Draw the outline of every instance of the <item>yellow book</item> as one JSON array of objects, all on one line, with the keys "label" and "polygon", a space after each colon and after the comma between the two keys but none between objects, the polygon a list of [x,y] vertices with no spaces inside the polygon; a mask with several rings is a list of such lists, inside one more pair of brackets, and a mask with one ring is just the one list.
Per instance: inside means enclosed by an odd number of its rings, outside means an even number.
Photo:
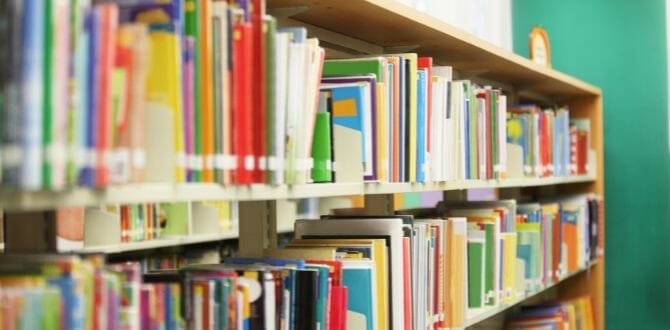
[{"label": "yellow book", "polygon": [[517,274],[516,267],[516,257],[517,235],[516,233],[511,233],[507,232],[505,233],[501,233],[503,244],[503,249],[502,254],[503,258],[502,273],[502,282],[503,286],[502,291],[502,302],[509,303],[514,300],[515,296],[516,278]]},{"label": "yellow book", "polygon": [[304,247],[288,246],[284,249],[265,249],[264,254],[265,258],[284,259],[293,259],[316,260],[334,260],[337,252],[335,247]]},{"label": "yellow book", "polygon": [[185,181],[185,167],[186,159],[184,145],[184,140],[181,77],[181,47],[179,41],[178,35],[165,30],[156,30],[150,32],[150,37],[151,45],[149,67],[146,88],[146,96],[148,101],[164,105],[173,115],[173,147],[175,151],[175,169],[174,178],[176,182],[181,182]]},{"label": "yellow book", "polygon": [[447,274],[448,279],[447,292],[447,300],[448,310],[445,320],[444,327],[462,327],[465,322],[465,318],[467,302],[467,285],[466,281],[467,275],[467,227],[465,218],[448,218],[449,223],[447,228],[448,234],[448,256],[449,264]]}]

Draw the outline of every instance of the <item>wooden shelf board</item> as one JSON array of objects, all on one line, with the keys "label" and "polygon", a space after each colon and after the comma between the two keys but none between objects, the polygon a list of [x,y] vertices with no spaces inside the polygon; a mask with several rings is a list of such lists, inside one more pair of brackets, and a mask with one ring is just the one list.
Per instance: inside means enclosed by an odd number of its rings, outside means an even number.
[{"label": "wooden shelf board", "polygon": [[454,27],[428,14],[419,11],[393,0],[368,0],[352,1],[330,0],[267,0],[267,7],[278,13],[283,12],[294,13],[287,15],[292,19],[351,38],[388,49],[408,49],[421,55],[433,57],[436,64],[443,65],[450,65],[464,74],[465,78],[475,76],[513,86],[519,91],[535,92],[554,99],[585,95],[601,95],[601,89],[557,71],[536,64],[527,59],[482,40],[464,31]]},{"label": "wooden shelf board", "polygon": [[238,238],[238,232],[230,232],[232,233],[211,234],[207,234],[179,237],[163,238],[137,242],[130,242],[111,245],[107,245],[86,247],[80,250],[74,251],[78,253],[104,253],[108,254],[129,252],[143,250],[153,249],[185,245],[219,241],[224,240],[234,239]]},{"label": "wooden shelf board", "polygon": [[540,178],[527,178],[500,180],[472,180],[422,184],[418,183],[336,183],[271,186],[267,185],[233,186],[226,186],[210,183],[185,183],[181,184],[163,183],[148,183],[113,186],[104,189],[74,188],[62,191],[0,191],[0,208],[11,211],[50,209],[63,206],[94,206],[112,204],[126,204],[152,202],[178,202],[222,200],[241,201],[309,198],[314,197],[330,197],[369,194],[381,194],[471,189],[476,188],[499,188],[541,186],[596,181],[596,175],[579,176]]},{"label": "wooden shelf board", "polygon": [[494,307],[484,308],[479,311],[473,316],[467,318],[465,326],[467,328],[502,313],[515,306],[525,301],[551,289],[566,280],[581,273],[588,271],[596,264],[600,261],[597,260],[593,261],[587,266],[577,271],[566,275],[557,282],[545,286],[541,289],[524,295],[513,302],[508,304],[496,306]]}]

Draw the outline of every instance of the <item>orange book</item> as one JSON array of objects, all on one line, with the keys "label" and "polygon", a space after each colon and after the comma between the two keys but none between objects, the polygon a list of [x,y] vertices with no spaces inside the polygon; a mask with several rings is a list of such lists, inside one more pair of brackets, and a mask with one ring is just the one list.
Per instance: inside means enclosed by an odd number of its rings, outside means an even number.
[{"label": "orange book", "polygon": [[562,243],[566,245],[567,255],[562,259],[567,261],[567,272],[573,272],[578,270],[578,234],[577,215],[569,212],[565,212],[561,214],[561,229]]},{"label": "orange book", "polygon": [[197,133],[202,142],[202,169],[202,182],[214,182],[214,170],[213,166],[214,160],[214,106],[213,83],[213,75],[212,28],[211,24],[212,16],[211,1],[201,1],[199,10],[200,37],[199,50],[202,60],[200,67],[200,76],[202,80],[201,89],[201,131]]}]

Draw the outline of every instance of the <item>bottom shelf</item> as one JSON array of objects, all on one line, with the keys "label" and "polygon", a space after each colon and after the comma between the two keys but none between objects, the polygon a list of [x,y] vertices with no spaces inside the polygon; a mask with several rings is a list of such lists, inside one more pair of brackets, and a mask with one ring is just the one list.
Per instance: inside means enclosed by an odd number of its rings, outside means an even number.
[{"label": "bottom shelf", "polygon": [[598,260],[594,260],[587,266],[574,272],[567,274],[558,281],[547,285],[536,291],[527,293],[519,297],[514,301],[507,304],[484,308],[475,311],[471,311],[466,319],[465,326],[466,328],[477,324],[483,321],[500,314],[513,307],[525,301],[551,289],[566,280],[576,275],[590,270],[593,266],[599,262]]}]

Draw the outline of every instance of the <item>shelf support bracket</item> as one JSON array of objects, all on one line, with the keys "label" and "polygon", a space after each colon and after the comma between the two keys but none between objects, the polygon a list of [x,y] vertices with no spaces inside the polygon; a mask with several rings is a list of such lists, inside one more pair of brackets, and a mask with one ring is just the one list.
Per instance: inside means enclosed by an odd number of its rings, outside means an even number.
[{"label": "shelf support bracket", "polygon": [[365,215],[393,215],[395,212],[395,207],[394,194],[379,194],[375,195],[365,195]]},{"label": "shelf support bracket", "polygon": [[295,217],[295,204],[287,200],[271,200],[267,201],[247,201],[239,202],[239,248],[240,256],[247,257],[263,257],[265,249],[273,249],[277,248],[277,224],[280,218],[287,217]]}]

